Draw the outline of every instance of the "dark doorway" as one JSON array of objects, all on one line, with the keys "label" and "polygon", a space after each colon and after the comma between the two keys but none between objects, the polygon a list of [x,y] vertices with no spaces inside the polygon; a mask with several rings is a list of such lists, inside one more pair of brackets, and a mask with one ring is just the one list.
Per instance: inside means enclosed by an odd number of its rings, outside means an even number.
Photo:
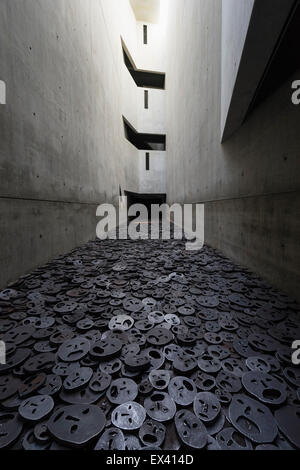
[{"label": "dark doorway", "polygon": [[151,205],[157,204],[155,205],[161,205],[166,203],[166,194],[142,194],[125,191],[125,196],[127,196],[128,208],[128,209],[133,205],[138,204],[142,204],[146,206],[147,207],[149,218],[151,214]]}]

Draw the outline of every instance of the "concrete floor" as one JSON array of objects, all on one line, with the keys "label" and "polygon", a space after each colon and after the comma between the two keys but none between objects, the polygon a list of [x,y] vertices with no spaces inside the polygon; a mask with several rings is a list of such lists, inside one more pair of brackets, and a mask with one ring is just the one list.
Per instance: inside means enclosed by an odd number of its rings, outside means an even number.
[{"label": "concrete floor", "polygon": [[0,448],[27,449],[71,449],[75,447],[94,449],[233,449],[299,449],[300,370],[291,363],[291,343],[300,337],[299,305],[271,287],[242,267],[233,264],[219,253],[207,247],[199,252],[185,252],[184,241],[152,241],[93,241],[81,247],[22,278],[0,294],[0,324],[1,338],[7,345],[7,366],[0,365],[0,382],[1,424],[8,432],[0,435]]}]

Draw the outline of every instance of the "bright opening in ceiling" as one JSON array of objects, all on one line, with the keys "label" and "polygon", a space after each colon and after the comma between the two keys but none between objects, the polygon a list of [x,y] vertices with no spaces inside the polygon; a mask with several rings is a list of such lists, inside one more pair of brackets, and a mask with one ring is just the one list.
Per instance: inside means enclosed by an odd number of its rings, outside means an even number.
[{"label": "bright opening in ceiling", "polygon": [[133,9],[137,21],[143,21],[149,23],[159,23],[160,19],[160,0],[130,0],[131,5]]}]

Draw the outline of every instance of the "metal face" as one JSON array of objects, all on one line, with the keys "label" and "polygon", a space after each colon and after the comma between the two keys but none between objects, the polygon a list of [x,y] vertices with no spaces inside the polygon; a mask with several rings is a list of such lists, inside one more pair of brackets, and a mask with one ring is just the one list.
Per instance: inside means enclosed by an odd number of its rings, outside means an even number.
[{"label": "metal face", "polygon": [[286,385],[284,381],[269,374],[261,372],[251,371],[244,375],[242,379],[243,385],[248,392],[256,397],[264,403],[275,405],[279,405],[285,402],[287,396]]},{"label": "metal face", "polygon": [[211,422],[216,419],[220,412],[221,408],[220,402],[215,395],[210,392],[201,392],[196,395],[194,402],[194,413],[201,421],[206,422]]},{"label": "metal face", "polygon": [[59,441],[66,444],[70,444],[76,447],[82,447],[100,434],[104,428],[106,421],[103,412],[97,407],[93,405],[73,405],[58,409],[51,417],[48,423],[49,432]]},{"label": "metal face", "polygon": [[251,441],[240,434],[233,428],[224,428],[216,437],[216,439],[218,444],[222,450],[252,450],[253,448]]},{"label": "metal face", "polygon": [[0,412],[0,450],[9,447],[18,438],[22,431],[23,425],[18,414],[19,413],[4,412]]},{"label": "metal face", "polygon": [[229,410],[229,415],[232,425],[240,432],[252,441],[258,443],[272,443],[274,440],[278,432],[277,426],[274,417],[268,408],[257,401],[250,398],[245,395],[236,395],[232,401]]},{"label": "metal face", "polygon": [[86,338],[82,337],[78,337],[67,341],[63,343],[60,347],[58,351],[58,355],[61,360],[67,362],[74,362],[78,361],[84,357],[89,353],[91,347],[90,343]]},{"label": "metal face", "polygon": [[197,389],[193,381],[185,377],[174,377],[171,381],[168,387],[169,394],[176,404],[183,406],[187,406],[193,403],[194,400],[197,393]]},{"label": "metal face", "polygon": [[107,397],[111,403],[116,404],[120,404],[135,400],[138,394],[138,386],[133,380],[129,379],[118,379],[113,381],[110,386],[107,392]]},{"label": "metal face", "polygon": [[19,413],[22,418],[28,421],[39,421],[44,418],[50,414],[54,407],[54,403],[53,399],[49,396],[45,395],[40,395],[33,397],[29,398],[22,402],[19,408]]},{"label": "metal face", "polygon": [[176,413],[175,420],[175,424],[177,432],[183,444],[191,448],[196,449],[201,449],[205,447],[207,443],[207,432],[204,424],[191,412],[187,410],[181,410]]},{"label": "metal face", "polygon": [[139,404],[135,402],[129,402],[119,406],[113,411],[112,416],[112,423],[117,427],[124,430],[129,431],[135,430],[140,428],[143,424],[145,420],[146,416],[146,412],[144,408]]},{"label": "metal face", "polygon": [[116,450],[121,451],[125,450],[125,438],[123,433],[120,429],[114,428],[110,428],[105,430],[95,447],[94,450],[99,451],[103,450],[108,451]]},{"label": "metal face", "polygon": [[155,446],[160,447],[163,443],[165,439],[166,434],[166,430],[165,426],[161,423],[150,420],[146,420],[142,426],[139,431],[139,438],[144,446]]},{"label": "metal face", "polygon": [[154,370],[150,372],[149,376],[149,380],[153,388],[157,390],[163,390],[167,388],[170,382],[171,378],[171,372],[166,370]]},{"label": "metal face", "polygon": [[176,406],[174,401],[166,392],[156,391],[151,396],[146,398],[144,404],[146,410],[149,417],[157,421],[162,422],[166,422],[171,420],[175,416],[176,410]]}]

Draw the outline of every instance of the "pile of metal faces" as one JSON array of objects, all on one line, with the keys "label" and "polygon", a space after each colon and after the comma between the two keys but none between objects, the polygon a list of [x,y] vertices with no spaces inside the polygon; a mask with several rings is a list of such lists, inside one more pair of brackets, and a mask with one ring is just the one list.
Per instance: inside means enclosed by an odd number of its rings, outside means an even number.
[{"label": "pile of metal faces", "polygon": [[217,252],[207,247],[199,252],[186,252],[184,241],[113,241],[91,242],[22,278],[0,294],[0,338],[6,346],[6,364],[0,365],[0,448],[35,450],[84,449],[107,450],[168,450],[201,449],[205,450],[300,449],[300,369],[292,363],[292,343],[300,337],[300,318],[299,305],[243,268],[234,264]]}]

